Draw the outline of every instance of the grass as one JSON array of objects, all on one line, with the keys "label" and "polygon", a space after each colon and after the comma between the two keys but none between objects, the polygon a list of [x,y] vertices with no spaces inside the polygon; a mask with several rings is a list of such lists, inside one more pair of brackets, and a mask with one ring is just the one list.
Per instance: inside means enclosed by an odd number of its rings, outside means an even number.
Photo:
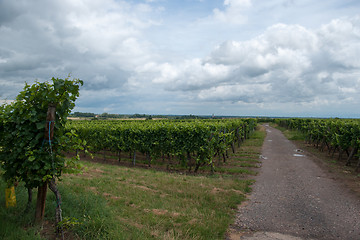
[{"label": "grass", "polygon": [[[234,219],[237,207],[245,198],[245,194],[251,191],[251,185],[253,181],[247,176],[256,174],[260,152],[265,133],[263,129],[254,133],[251,138],[245,141],[237,152],[230,155],[226,162],[217,167],[215,174],[209,174],[203,169],[203,174],[189,175],[184,172],[171,173],[152,169],[133,168],[93,162],[83,162],[86,168],[82,174],[74,175],[64,175],[62,181],[58,183],[62,198],[63,216],[76,219],[80,224],[73,227],[70,232],[72,239],[224,239],[227,229]],[[33,226],[31,223],[34,217],[35,201],[31,212],[27,214],[23,213],[27,199],[27,190],[20,185],[16,190],[18,205],[14,208],[0,207],[0,239],[38,239],[51,238],[51,234],[45,234],[41,226]],[[52,222],[55,206],[55,199],[49,191],[45,218],[45,222]],[[5,206],[4,191],[0,191],[0,205]],[[0,188],[5,189],[5,183],[0,180]]]},{"label": "grass", "polygon": [[306,138],[304,134],[299,131],[290,130],[283,127],[281,127],[276,124],[272,124],[272,127],[274,127],[279,130],[282,131],[285,137],[290,140],[297,141],[305,141]]},{"label": "grass", "polygon": [[18,187],[16,190],[17,200],[17,205],[20,207],[5,209],[5,190],[6,184],[2,181],[0,181],[0,187],[1,191],[0,198],[0,239],[15,239],[41,239],[38,233],[40,229],[39,227],[30,226],[29,224],[33,219],[34,215],[33,213],[31,217],[29,214],[24,214],[24,208],[19,206],[26,206],[26,196],[27,192],[25,188]]}]

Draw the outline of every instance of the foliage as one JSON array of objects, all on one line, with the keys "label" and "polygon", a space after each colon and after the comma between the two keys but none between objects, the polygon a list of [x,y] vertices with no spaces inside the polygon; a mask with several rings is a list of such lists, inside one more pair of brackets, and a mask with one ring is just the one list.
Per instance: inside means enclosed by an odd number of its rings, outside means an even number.
[{"label": "foliage", "polygon": [[[77,148],[81,145],[74,132],[66,132],[65,126],[68,115],[75,105],[75,101],[79,95],[79,87],[84,84],[81,80],[73,79],[75,80],[52,78],[52,83],[46,82],[35,82],[33,85],[25,84],[24,90],[19,93],[15,101],[8,105],[2,105],[0,109],[0,119],[1,131],[0,142],[1,150],[0,155],[2,168],[5,170],[3,176],[9,184],[16,180],[24,181],[27,187],[33,188],[42,185],[44,181],[53,177],[60,177],[63,171],[66,170],[66,163],[63,153],[75,144]],[[51,103],[56,106],[56,115],[53,141],[46,141],[44,136],[46,125],[49,124],[46,120],[48,107]],[[68,164],[75,166],[76,159],[71,159]]]},{"label": "foliage", "polygon": [[184,162],[189,160],[190,155],[195,159],[196,169],[200,166],[206,164],[212,165],[212,159],[215,154],[224,154],[229,147],[237,141],[239,142],[248,137],[250,132],[254,129],[256,122],[254,119],[231,119],[227,120],[185,120],[177,121],[173,120],[139,121],[73,121],[68,124],[68,129],[75,132],[85,141],[92,151],[98,152],[105,149],[117,152],[121,151],[133,153],[135,151],[141,152],[150,156],[152,161],[162,156],[167,155],[176,156]]},{"label": "foliage", "polygon": [[85,113],[79,112],[75,112],[73,113],[69,116],[74,117],[87,117],[92,118],[96,116],[96,114],[94,113]]},{"label": "foliage", "polygon": [[[212,175],[197,175],[167,172],[125,167],[89,162],[83,162],[86,167],[83,174],[66,174],[58,185],[59,190],[62,194],[62,211],[65,216],[62,227],[70,226],[70,231],[65,231],[65,239],[224,239],[226,231],[234,219],[237,204],[244,200],[244,193],[249,193],[252,180],[245,180],[243,176],[230,173],[233,169],[244,169],[241,165],[245,163],[253,164],[252,169],[258,165],[261,148],[265,135],[265,130],[260,133],[256,131],[249,139],[245,141],[235,154],[231,154],[227,162],[221,165],[222,171]],[[24,207],[27,201],[27,191],[20,182],[20,187],[16,187],[18,206],[10,209],[0,208],[0,239],[40,239],[40,232],[45,233],[49,232],[30,224],[34,218],[32,212],[24,213]],[[51,222],[54,209],[48,206],[45,210],[45,218]],[[48,193],[47,201],[55,206],[57,203],[54,195]],[[0,191],[0,206],[5,204],[4,191]],[[0,189],[5,188],[5,183],[0,178]]]},{"label": "foliage", "polygon": [[[308,142],[313,144],[323,150],[327,148],[329,152],[334,154],[337,149],[339,152],[339,159],[341,159],[342,153],[345,152],[349,153],[349,154],[346,165],[350,165],[352,159],[356,154],[360,148],[360,121],[351,119],[306,119],[294,118],[292,119],[276,119],[275,122],[282,127],[300,131]],[[356,170],[360,168],[360,158],[357,164]],[[348,152],[351,150],[351,153]]]},{"label": "foliage", "polygon": [[81,224],[81,222],[79,222],[79,220],[74,217],[66,217],[62,219],[63,220],[58,223],[58,224],[62,229],[66,229],[67,230],[73,228],[73,227]]},{"label": "foliage", "polygon": [[281,126],[289,128],[294,130],[298,130],[303,133],[309,142],[313,142],[318,145],[323,144],[329,147],[338,148],[345,150],[351,147],[359,146],[360,142],[360,122],[357,120],[328,119],[327,119],[278,119],[274,121]]}]

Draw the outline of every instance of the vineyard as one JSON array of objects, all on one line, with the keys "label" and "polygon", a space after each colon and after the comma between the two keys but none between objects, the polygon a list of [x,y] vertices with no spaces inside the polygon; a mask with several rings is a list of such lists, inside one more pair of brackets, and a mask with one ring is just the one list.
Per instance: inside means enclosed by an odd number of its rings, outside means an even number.
[{"label": "vineyard", "polygon": [[[333,157],[337,154],[338,156],[338,160],[342,160],[344,157],[344,153],[346,153],[346,166],[349,166],[353,164],[353,160],[356,159],[360,145],[360,120],[328,119],[302,119],[296,118],[294,119],[276,119],[275,122],[280,126],[294,130],[297,130],[304,134],[306,139],[307,143],[312,144],[321,151],[327,150],[329,155]],[[357,161],[355,171],[360,170],[360,157]]]},{"label": "vineyard", "polygon": [[[256,174],[256,170],[259,166],[259,155],[265,134],[265,130],[254,131],[257,124],[256,119],[235,119],[217,120],[146,120],[142,121],[100,120],[68,121],[63,133],[72,138],[66,140],[64,144],[73,145],[72,149],[62,152],[67,157],[80,155],[86,159],[105,158],[105,161],[81,161],[84,167],[82,173],[70,174],[63,174],[57,188],[62,192],[61,203],[52,194],[46,197],[51,206],[61,205],[64,218],[56,226],[65,226],[61,230],[66,239],[223,239],[229,226],[233,220],[236,208],[245,198],[245,194],[249,192],[252,181],[246,177]],[[35,225],[28,226],[33,219],[33,214],[25,209],[34,209],[33,202],[27,204],[27,184],[21,181],[16,188],[17,207],[0,209],[1,223],[9,227],[0,231],[0,238],[5,239],[35,239],[53,239],[54,227],[47,231]],[[45,226],[53,224],[53,208],[49,207],[44,211]],[[167,171],[156,171],[158,166],[165,163],[173,169],[181,169],[174,174]],[[120,164],[112,165],[111,161],[127,162],[130,166]],[[53,150],[59,142],[58,138],[51,142]],[[5,205],[5,197],[0,193],[0,203]],[[0,181],[0,188],[8,187],[8,183]],[[39,149],[46,147],[45,143],[40,139]],[[145,165],[151,165],[150,169],[135,167]],[[185,174],[184,169],[197,173]],[[71,232],[67,230],[66,226],[71,226]],[[211,171],[215,174],[202,174]],[[0,174],[4,174],[4,170],[0,170]]]},{"label": "vineyard", "polygon": [[138,155],[146,156],[147,163],[150,167],[153,162],[162,161],[167,158],[170,165],[171,159],[175,159],[190,170],[194,167],[194,172],[198,171],[199,167],[206,165],[211,167],[214,171],[215,164],[215,160],[220,158],[225,162],[228,155],[228,148],[235,152],[235,145],[240,146],[240,143],[246,140],[257,124],[255,119],[231,119],[227,120],[187,120],[177,121],[173,120],[139,121],[70,121],[67,126],[67,131],[75,133],[85,144],[83,147],[84,151],[89,151],[95,154],[103,154],[105,160],[107,152],[117,153],[118,161],[122,161],[121,156],[125,154],[131,159],[134,166]]},{"label": "vineyard", "polygon": [[[259,158],[265,134],[265,128],[256,125],[261,122],[274,122],[280,126],[301,132],[305,136],[306,142],[341,160],[346,155],[346,165],[355,165],[359,171],[360,161],[358,151],[360,147],[360,120],[322,119],[256,119],[252,118],[185,120],[85,120],[68,120],[67,118],[74,106],[82,82],[78,80],[53,79],[53,83],[36,83],[32,86],[27,84],[14,103],[1,106],[0,117],[1,136],[0,143],[0,173],[3,179],[0,184],[7,191],[12,189],[15,199],[15,186],[19,202],[24,208],[13,205],[14,209],[1,208],[0,216],[15,229],[23,231],[34,219],[28,211],[35,208],[35,223],[43,223],[44,219],[53,219],[54,212],[45,209],[46,198],[54,203],[56,236],[64,238],[65,223],[73,226],[73,233],[85,239],[148,239],[152,238],[165,239],[223,239],[227,229],[233,220],[234,209],[245,199],[245,193],[249,192],[252,181],[246,177],[257,173],[253,170],[262,166]],[[81,175],[80,156],[95,161],[83,161],[84,168]],[[168,170],[179,170],[177,174],[171,174],[172,171],[155,171],[164,166]],[[1,197],[0,202],[8,205],[9,196],[7,192],[5,197]],[[38,230],[34,227],[31,239],[38,239]],[[0,230],[0,238],[8,236],[9,230]],[[34,189],[37,194],[35,207],[32,200]],[[54,196],[47,196],[47,187],[53,192]],[[26,216],[19,225],[19,215]],[[62,218],[62,205],[67,216]],[[23,234],[9,239],[22,239]],[[132,166],[138,166],[152,169],[135,168]],[[61,180],[58,188],[56,183],[57,179]]]}]

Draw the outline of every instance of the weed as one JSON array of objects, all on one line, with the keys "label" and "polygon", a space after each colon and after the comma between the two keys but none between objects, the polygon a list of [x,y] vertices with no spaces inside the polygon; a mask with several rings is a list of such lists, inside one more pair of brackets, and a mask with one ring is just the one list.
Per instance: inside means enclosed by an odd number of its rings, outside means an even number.
[{"label": "weed", "polygon": [[78,225],[82,224],[79,220],[73,217],[69,218],[71,217],[64,217],[66,218],[62,218],[64,219],[58,223],[59,227],[63,229],[64,230],[72,229],[73,228]]}]

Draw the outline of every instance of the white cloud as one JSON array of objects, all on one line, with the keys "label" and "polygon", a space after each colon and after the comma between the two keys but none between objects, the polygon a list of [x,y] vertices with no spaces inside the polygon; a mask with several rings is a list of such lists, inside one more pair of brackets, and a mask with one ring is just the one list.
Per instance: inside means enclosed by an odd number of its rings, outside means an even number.
[{"label": "white cloud", "polygon": [[159,77],[154,79],[154,83],[165,84],[165,88],[172,91],[184,91],[202,101],[254,102],[258,103],[263,102],[283,103],[287,102],[300,103],[328,103],[332,98],[336,101],[344,101],[350,97],[359,100],[360,88],[353,88],[359,85],[360,75],[358,52],[360,40],[359,36],[360,24],[358,18],[347,19],[335,20],[328,24],[324,25],[318,30],[310,30],[298,25],[277,24],[270,27],[262,34],[248,41],[227,41],[217,46],[208,58],[188,60],[182,63],[159,65]]},{"label": "white cloud", "polygon": [[[149,44],[142,35],[144,30],[158,23],[151,18],[152,10],[151,6],[143,3],[139,4],[131,4],[124,1],[104,0],[87,0],[69,1],[39,1],[35,2],[21,1],[16,2],[10,1],[4,1],[6,8],[0,10],[0,15],[12,8],[16,9],[16,13],[12,18],[0,19],[0,79],[7,82],[16,70],[17,77],[15,81],[20,84],[26,81],[31,82],[37,78],[41,80],[48,80],[53,76],[64,77],[71,73],[76,77],[86,80],[86,88],[110,88],[119,87],[124,84],[135,67],[148,61],[152,58],[148,48]],[[14,88],[5,94],[12,97],[21,89]],[[107,80],[100,81],[99,76]],[[0,92],[6,90],[2,86]]]},{"label": "white cloud", "polygon": [[192,59],[176,65],[174,65],[167,63],[161,64],[153,68],[160,73],[159,77],[154,78],[153,81],[155,83],[159,83],[166,84],[165,88],[169,90],[191,90],[199,88],[210,87],[214,84],[221,82],[228,77],[231,71],[232,67],[221,64],[215,64],[208,62],[204,62],[200,59]]},{"label": "white cloud", "polygon": [[318,33],[319,37],[323,43],[322,47],[330,56],[333,61],[346,67],[360,68],[360,58],[359,60],[360,53],[360,16],[354,18],[350,21],[346,19],[336,19],[332,21],[328,24],[322,26]]},{"label": "white cloud", "polygon": [[220,86],[209,88],[211,89],[201,90],[198,95],[199,99],[209,101],[227,101],[236,102],[255,103],[259,103],[263,102],[266,98],[266,94],[271,90],[271,86],[269,83],[265,84],[258,84],[240,84]]},{"label": "white cloud", "polygon": [[223,11],[216,8],[213,11],[213,16],[215,20],[226,23],[237,24],[242,24],[246,22],[247,21],[247,17],[245,15],[241,14],[250,7],[251,7],[251,0],[224,0],[224,5],[225,9]]},{"label": "white cloud", "polygon": [[25,82],[49,80],[52,76],[64,77],[70,74],[85,81],[78,104],[81,111],[146,112],[153,113],[168,109],[172,113],[220,113],[237,114],[237,109],[242,108],[249,112],[256,113],[256,109],[268,113],[275,111],[282,113],[298,111],[301,107],[305,113],[309,107],[312,111],[331,106],[339,112],[360,106],[360,17],[339,17],[357,15],[360,3],[343,4],[336,1],[296,1],[286,0],[262,1],[240,0],[208,1],[185,1],[143,0],[128,1],[118,0],[56,0],[52,1],[2,0],[0,4],[0,95],[2,99],[13,99]]}]

